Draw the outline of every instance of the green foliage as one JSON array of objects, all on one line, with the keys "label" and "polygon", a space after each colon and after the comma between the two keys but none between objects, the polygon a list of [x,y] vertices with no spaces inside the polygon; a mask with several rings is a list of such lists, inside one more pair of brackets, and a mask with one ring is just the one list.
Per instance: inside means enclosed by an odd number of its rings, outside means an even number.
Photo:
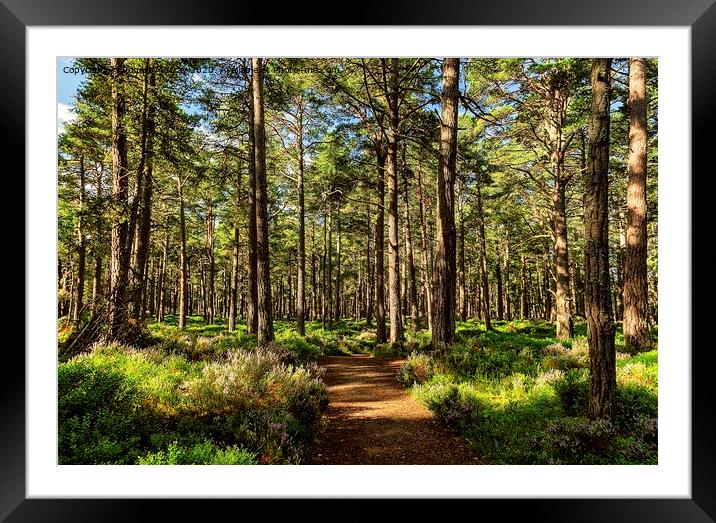
[{"label": "green foliage", "polygon": [[58,415],[59,423],[58,446],[60,464],[104,463],[113,464],[132,463],[136,456],[141,437],[138,431],[141,427],[141,396],[137,387],[128,377],[102,361],[96,361],[89,358],[83,358],[60,364],[58,370]]},{"label": "green foliage", "polygon": [[[448,353],[412,353],[398,371],[398,379],[411,389],[416,398],[428,406],[440,421],[465,436],[479,456],[491,463],[518,464],[578,464],[657,463],[657,351],[635,355],[619,354],[617,362],[617,417],[614,424],[600,420],[590,421],[585,418],[589,393],[588,346],[585,337],[576,336],[569,347],[549,338],[552,334],[539,322],[497,323],[495,331],[464,336]],[[474,322],[461,325],[460,332],[471,332]]]},{"label": "green foliage", "polygon": [[59,366],[59,451],[61,463],[105,464],[124,463],[169,464],[298,463],[313,441],[329,399],[316,364],[297,365],[297,353],[283,345],[275,344],[261,349],[232,349],[209,361],[192,362],[176,352],[167,354],[162,345],[142,351],[119,345],[96,345],[89,354],[78,356]]}]

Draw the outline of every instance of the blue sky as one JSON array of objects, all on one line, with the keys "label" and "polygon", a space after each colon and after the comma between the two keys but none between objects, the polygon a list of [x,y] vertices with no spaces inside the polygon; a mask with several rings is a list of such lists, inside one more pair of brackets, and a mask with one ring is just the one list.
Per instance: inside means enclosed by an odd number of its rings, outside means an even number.
[{"label": "blue sky", "polygon": [[73,58],[57,58],[57,102],[67,105],[74,105],[75,97],[80,85],[85,79],[87,75],[81,74],[74,74],[66,72],[73,64]]}]

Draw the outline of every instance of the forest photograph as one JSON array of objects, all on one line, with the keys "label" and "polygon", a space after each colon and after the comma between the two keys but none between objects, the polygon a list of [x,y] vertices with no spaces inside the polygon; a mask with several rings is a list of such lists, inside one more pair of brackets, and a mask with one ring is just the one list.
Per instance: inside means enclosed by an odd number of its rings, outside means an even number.
[{"label": "forest photograph", "polygon": [[531,58],[253,58],[69,57],[57,59],[57,456],[59,465],[514,465],[658,465],[658,59],[648,57],[598,58],[535,57]]}]

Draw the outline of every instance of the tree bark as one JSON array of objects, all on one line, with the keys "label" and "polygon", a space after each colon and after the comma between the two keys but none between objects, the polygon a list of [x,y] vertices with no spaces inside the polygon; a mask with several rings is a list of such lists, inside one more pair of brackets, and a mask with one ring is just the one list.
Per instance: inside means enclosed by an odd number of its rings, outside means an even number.
[{"label": "tree bark", "polygon": [[458,294],[459,313],[461,321],[467,321],[467,303],[465,265],[465,238],[464,207],[461,196],[458,196],[459,235],[458,248],[458,285],[459,289]]},{"label": "tree bark", "polygon": [[269,247],[268,212],[267,210],[268,201],[265,154],[264,102],[263,97],[263,75],[264,61],[259,58],[252,58],[252,72],[254,107],[254,124],[256,187],[256,225],[257,247],[257,270],[258,280],[257,284],[258,306],[258,342],[261,346],[274,340],[272,314]]},{"label": "tree bark", "polygon": [[113,221],[111,231],[111,247],[110,288],[107,336],[109,340],[119,340],[128,323],[128,314],[125,294],[128,282],[129,252],[127,246],[128,224],[128,184],[127,137],[125,123],[124,58],[110,58],[112,107],[111,112],[112,138],[112,176],[113,186],[112,191]]},{"label": "tree bark", "polygon": [[136,184],[142,189],[135,196],[135,200],[140,201],[138,212],[138,232],[137,247],[133,264],[135,277],[133,288],[133,299],[131,315],[137,321],[141,319],[143,307],[145,302],[147,283],[146,278],[142,277],[147,267],[151,229],[151,208],[153,192],[153,145],[155,125],[154,120],[154,105],[149,96],[149,91],[154,91],[156,83],[156,78],[151,58],[145,59],[143,102],[141,157],[138,178],[143,183]]},{"label": "tree bark", "polygon": [[[237,222],[234,227],[234,232],[232,256],[231,272],[229,290],[229,295],[228,330],[233,332],[236,328],[237,322],[237,303],[239,280],[240,237],[240,228]],[[242,201],[241,194],[241,167],[240,165],[237,174],[236,203],[237,215],[240,213]]]},{"label": "tree bark", "polygon": [[340,321],[341,315],[342,280],[341,270],[342,242],[341,220],[340,205],[336,211],[337,217],[337,231],[336,254],[336,262],[335,307],[335,317],[336,321]]},{"label": "tree bark", "polygon": [[432,262],[428,260],[428,244],[427,229],[425,211],[425,203],[424,190],[422,180],[422,166],[419,162],[417,172],[418,182],[421,243],[421,263],[423,275],[422,281],[426,316],[428,326],[428,330],[432,331],[432,304],[433,300],[432,293],[432,276],[430,270]]},{"label": "tree bark", "polygon": [[305,262],[306,258],[305,249],[305,211],[304,188],[304,156],[303,133],[303,110],[301,105],[298,112],[298,134],[297,138],[299,147],[298,197],[299,215],[299,234],[298,257],[297,292],[297,305],[296,309],[297,323],[297,331],[300,336],[305,336],[305,306],[306,302],[305,291]]},{"label": "tree bark", "polygon": [[608,200],[610,66],[611,59],[593,59],[591,76],[592,90],[592,101],[589,125],[589,158],[585,178],[585,212],[584,217],[585,239],[585,261],[588,337],[590,360],[590,392],[587,415],[590,419],[599,418],[614,419],[616,411],[616,376],[615,329],[612,316],[609,275]]},{"label": "tree bark", "polygon": [[403,227],[405,250],[406,286],[407,299],[409,307],[412,327],[414,331],[419,330],[419,318],[415,270],[414,255],[409,215],[409,191],[407,174],[404,166],[403,172],[404,192]]},{"label": "tree bark", "polygon": [[180,240],[179,295],[178,328],[183,331],[186,327],[186,320],[188,312],[188,264],[186,248],[186,225],[183,195],[183,185],[179,177],[177,177],[177,188],[179,203],[180,233]]},{"label": "tree bark", "polygon": [[84,230],[85,198],[86,198],[85,189],[85,169],[84,156],[80,156],[79,161],[79,173],[80,177],[79,196],[79,206],[77,226],[78,240],[78,264],[75,306],[73,310],[73,321],[77,324],[81,322],[84,305],[84,286],[86,258],[86,238]]},{"label": "tree bark", "polygon": [[629,145],[627,201],[627,232],[625,254],[624,281],[624,319],[623,328],[625,341],[628,348],[639,351],[648,350],[651,344],[651,339],[648,323],[647,237],[646,219],[647,215],[646,185],[647,169],[647,136],[646,63],[645,58],[635,58],[630,60],[629,71]]},{"label": "tree bark", "polygon": [[385,176],[384,170],[385,164],[385,155],[378,145],[376,152],[378,163],[376,190],[378,197],[378,203],[375,230],[375,295],[376,341],[378,343],[385,343],[386,339],[385,311],[384,262],[384,210]]},{"label": "tree bark", "polygon": [[497,310],[497,320],[503,320],[504,318],[503,285],[501,261],[500,253],[499,244],[496,244],[495,247],[496,261],[495,259],[496,282]]},{"label": "tree bark", "polygon": [[249,173],[248,212],[247,271],[247,278],[248,284],[246,300],[247,334],[256,334],[258,330],[258,317],[257,313],[258,305],[257,258],[256,190],[257,186],[256,179],[256,163],[255,156],[256,152],[255,129],[255,109],[253,81],[250,91],[249,112],[249,162],[248,169]]},{"label": "tree bark", "polygon": [[438,175],[437,180],[436,231],[435,254],[433,273],[433,285],[432,330],[433,346],[438,350],[445,350],[453,344],[455,336],[456,248],[455,211],[454,191],[456,174],[459,72],[459,58],[444,58],[442,66],[441,123],[441,136]]},{"label": "tree bark", "polygon": [[484,222],[484,215],[481,182],[476,183],[477,203],[478,225],[479,244],[482,272],[481,270],[482,286],[483,312],[486,330],[492,330],[491,320],[490,299],[489,283],[488,274],[489,276],[486,243],[486,238]]},{"label": "tree bark", "polygon": [[386,176],[388,184],[388,232],[389,284],[390,328],[390,343],[394,345],[403,343],[403,328],[400,304],[400,271],[399,248],[398,197],[398,175],[397,171],[398,139],[398,127],[399,123],[398,102],[399,63],[397,57],[387,60],[387,70],[389,81],[386,94],[389,120],[387,132],[387,147]]}]

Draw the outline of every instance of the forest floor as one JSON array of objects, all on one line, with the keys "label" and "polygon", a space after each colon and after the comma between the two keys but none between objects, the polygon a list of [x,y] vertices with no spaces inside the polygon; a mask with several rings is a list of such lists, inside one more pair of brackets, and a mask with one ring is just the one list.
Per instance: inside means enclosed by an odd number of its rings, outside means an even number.
[{"label": "forest floor", "polygon": [[347,356],[324,356],[319,359],[319,364],[327,369],[324,380],[328,388],[330,403],[326,413],[327,425],[319,436],[320,440],[309,463],[318,464],[481,464],[463,440],[441,425],[427,407],[416,402],[396,380],[396,373],[405,360],[398,358],[385,358],[366,355]]}]

